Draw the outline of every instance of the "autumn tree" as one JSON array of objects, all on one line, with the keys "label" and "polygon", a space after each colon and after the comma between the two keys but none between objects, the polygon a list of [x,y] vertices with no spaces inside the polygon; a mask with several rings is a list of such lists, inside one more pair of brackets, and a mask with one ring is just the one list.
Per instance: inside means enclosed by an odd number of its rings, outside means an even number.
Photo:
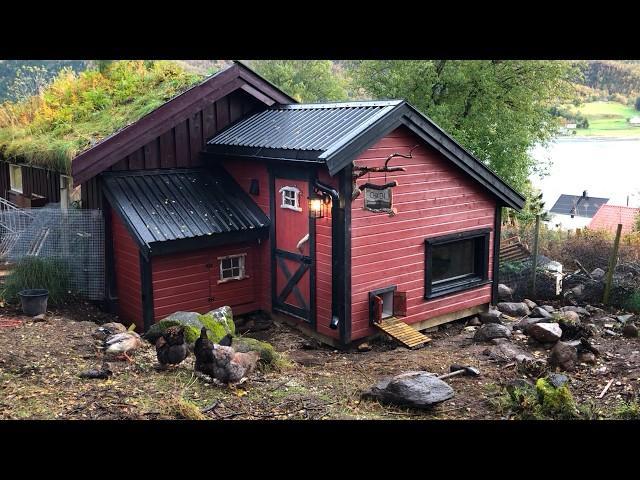
[{"label": "autumn tree", "polygon": [[315,102],[338,101],[347,99],[347,81],[338,67],[328,60],[260,60],[248,62],[249,66],[261,75],[300,102]]},{"label": "autumn tree", "polygon": [[372,99],[404,99],[430,118],[465,147],[516,188],[524,191],[531,173],[545,166],[538,165],[529,153],[534,145],[552,140],[557,128],[557,120],[552,115],[550,106],[570,102],[574,94],[570,83],[577,71],[569,62],[556,61],[482,60],[429,60],[423,61],[367,60],[351,62],[347,65],[355,87],[362,89]]}]

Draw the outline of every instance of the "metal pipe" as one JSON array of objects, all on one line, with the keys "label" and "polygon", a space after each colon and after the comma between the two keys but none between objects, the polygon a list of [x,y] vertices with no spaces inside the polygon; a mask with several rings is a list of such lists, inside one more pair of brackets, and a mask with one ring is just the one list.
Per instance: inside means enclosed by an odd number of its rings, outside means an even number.
[{"label": "metal pipe", "polygon": [[331,196],[332,200],[332,288],[332,317],[330,321],[329,327],[334,330],[338,328],[340,322],[338,302],[339,292],[339,286],[337,280],[338,270],[340,267],[336,253],[338,249],[338,240],[336,233],[340,231],[338,223],[339,219],[338,211],[339,211],[339,192],[333,188],[322,183],[318,179],[314,179],[314,187],[320,191]]}]

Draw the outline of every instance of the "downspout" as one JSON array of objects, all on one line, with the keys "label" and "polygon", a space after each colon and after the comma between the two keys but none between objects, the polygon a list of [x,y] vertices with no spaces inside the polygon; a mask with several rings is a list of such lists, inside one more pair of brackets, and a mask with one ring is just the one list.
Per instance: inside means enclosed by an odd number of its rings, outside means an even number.
[{"label": "downspout", "polygon": [[343,222],[341,222],[340,202],[339,193],[333,188],[322,183],[318,179],[314,179],[314,187],[320,191],[330,196],[332,201],[332,207],[331,211],[332,217],[332,261],[331,265],[332,279],[332,302],[331,309],[332,315],[329,327],[334,330],[340,328],[341,340],[344,344],[344,336],[343,332],[345,331],[344,318],[341,319],[340,310],[340,283],[339,278],[341,274],[344,275],[344,272],[341,273],[341,260],[344,256],[339,254],[342,252],[340,239],[343,234]]}]

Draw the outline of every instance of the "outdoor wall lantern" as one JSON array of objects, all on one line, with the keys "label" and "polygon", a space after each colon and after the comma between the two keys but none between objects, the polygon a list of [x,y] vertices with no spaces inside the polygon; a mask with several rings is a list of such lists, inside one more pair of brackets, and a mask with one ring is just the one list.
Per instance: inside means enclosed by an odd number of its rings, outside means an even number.
[{"label": "outdoor wall lantern", "polygon": [[316,192],[312,192],[308,198],[309,214],[310,218],[315,219],[324,218],[331,202],[331,197],[327,195],[321,195]]}]

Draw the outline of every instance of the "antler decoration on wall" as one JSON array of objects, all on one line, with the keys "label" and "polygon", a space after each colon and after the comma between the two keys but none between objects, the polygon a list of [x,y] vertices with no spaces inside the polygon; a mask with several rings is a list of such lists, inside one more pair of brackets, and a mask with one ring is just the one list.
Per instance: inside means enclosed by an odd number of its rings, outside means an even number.
[{"label": "antler decoration on wall", "polygon": [[398,184],[395,180],[384,185],[375,185],[368,183],[366,183],[358,187],[357,182],[358,179],[372,172],[385,172],[406,171],[405,167],[389,167],[388,165],[391,159],[398,157],[407,158],[413,158],[411,153],[420,145],[416,145],[410,149],[409,154],[393,153],[387,157],[383,167],[367,167],[354,165],[353,170],[353,188],[352,199],[356,198],[360,195],[364,188],[375,188],[380,189],[397,186]]}]

